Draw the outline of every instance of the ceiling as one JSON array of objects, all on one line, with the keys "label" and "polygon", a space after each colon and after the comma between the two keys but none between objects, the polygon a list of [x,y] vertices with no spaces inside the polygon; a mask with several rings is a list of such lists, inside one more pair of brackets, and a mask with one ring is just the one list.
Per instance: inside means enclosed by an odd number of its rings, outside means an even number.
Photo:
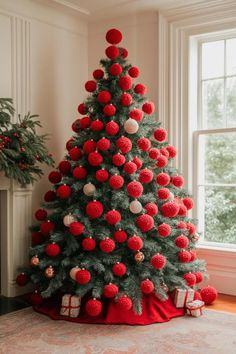
[{"label": "ceiling", "polygon": [[122,15],[127,14],[131,12],[147,11],[154,10],[166,10],[172,8],[180,7],[202,2],[209,2],[212,0],[47,0],[47,2],[62,7],[65,9],[72,10],[92,21],[109,17]]}]

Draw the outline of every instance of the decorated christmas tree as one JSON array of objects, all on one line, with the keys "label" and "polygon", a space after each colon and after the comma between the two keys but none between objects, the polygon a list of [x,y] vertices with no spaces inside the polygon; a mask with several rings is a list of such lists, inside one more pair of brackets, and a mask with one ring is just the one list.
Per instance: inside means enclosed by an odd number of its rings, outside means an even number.
[{"label": "decorated christmas tree", "polygon": [[[30,267],[17,277],[17,283],[24,284],[29,278],[35,285],[36,292],[32,296],[32,302],[42,309],[45,299],[51,299],[51,308],[56,311],[56,298],[60,298],[65,294],[75,295],[82,299],[81,314],[85,314],[89,320],[112,312],[113,323],[127,322],[127,312],[133,323],[140,323],[137,319],[143,316],[152,317],[153,313],[158,313],[163,320],[183,314],[183,309],[176,309],[168,295],[177,287],[183,289],[196,286],[202,281],[205,273],[204,262],[196,258],[195,245],[198,238],[194,221],[188,215],[193,206],[193,201],[184,187],[184,179],[172,165],[177,150],[167,142],[167,131],[160,126],[153,114],[155,109],[154,104],[146,98],[146,86],[138,81],[139,69],[127,63],[128,50],[117,46],[122,41],[122,33],[116,29],[110,29],[105,36],[109,45],[105,51],[107,58],[100,61],[101,68],[94,70],[93,79],[86,82],[84,87],[89,94],[85,102],[79,104],[78,111],[81,116],[72,124],[73,136],[66,144],[67,153],[56,169],[48,175],[53,188],[45,193],[43,207],[35,212],[36,224],[32,228],[32,246],[30,250]],[[159,319],[148,318],[145,323],[155,322]],[[163,311],[168,313],[162,316]]]}]

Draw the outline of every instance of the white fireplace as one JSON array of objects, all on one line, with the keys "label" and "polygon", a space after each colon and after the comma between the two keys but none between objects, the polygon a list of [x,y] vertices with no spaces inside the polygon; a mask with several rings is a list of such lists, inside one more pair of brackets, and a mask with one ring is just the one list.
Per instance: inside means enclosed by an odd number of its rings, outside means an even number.
[{"label": "white fireplace", "polygon": [[31,241],[30,236],[29,227],[32,222],[32,187],[22,188],[13,180],[7,178],[0,172],[0,238],[1,243],[0,252],[1,278],[0,294],[9,297],[17,296],[27,292],[30,287],[20,287],[15,283],[15,278],[18,273],[18,267],[26,265],[29,263],[28,253]]}]

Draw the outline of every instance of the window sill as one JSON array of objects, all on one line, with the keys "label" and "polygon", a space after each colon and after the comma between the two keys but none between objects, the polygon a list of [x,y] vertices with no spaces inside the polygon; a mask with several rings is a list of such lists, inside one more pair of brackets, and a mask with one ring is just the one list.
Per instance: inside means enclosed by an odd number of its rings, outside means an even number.
[{"label": "window sill", "polygon": [[197,249],[203,250],[207,250],[219,252],[232,253],[236,253],[236,246],[235,244],[229,245],[231,244],[225,244],[210,242],[199,242],[197,246]]}]

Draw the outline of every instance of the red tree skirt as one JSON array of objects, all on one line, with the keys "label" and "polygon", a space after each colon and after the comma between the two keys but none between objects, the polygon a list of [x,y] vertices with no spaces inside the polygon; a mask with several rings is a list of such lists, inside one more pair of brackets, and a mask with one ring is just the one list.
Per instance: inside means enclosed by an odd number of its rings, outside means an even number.
[{"label": "red tree skirt", "polygon": [[81,323],[92,323],[115,324],[143,325],[166,322],[175,317],[184,316],[184,309],[177,309],[170,298],[163,302],[158,299],[153,293],[149,295],[144,295],[143,299],[142,308],[143,308],[142,315],[136,315],[132,310],[121,312],[113,301],[108,301],[103,303],[103,310],[101,314],[94,318],[85,314],[83,303],[82,301],[80,316],[76,318],[71,318],[67,316],[60,316],[60,308],[61,302],[58,300],[52,299],[45,301],[42,305],[34,306],[34,310],[40,313],[47,315],[52,319],[57,320],[64,320]]}]

